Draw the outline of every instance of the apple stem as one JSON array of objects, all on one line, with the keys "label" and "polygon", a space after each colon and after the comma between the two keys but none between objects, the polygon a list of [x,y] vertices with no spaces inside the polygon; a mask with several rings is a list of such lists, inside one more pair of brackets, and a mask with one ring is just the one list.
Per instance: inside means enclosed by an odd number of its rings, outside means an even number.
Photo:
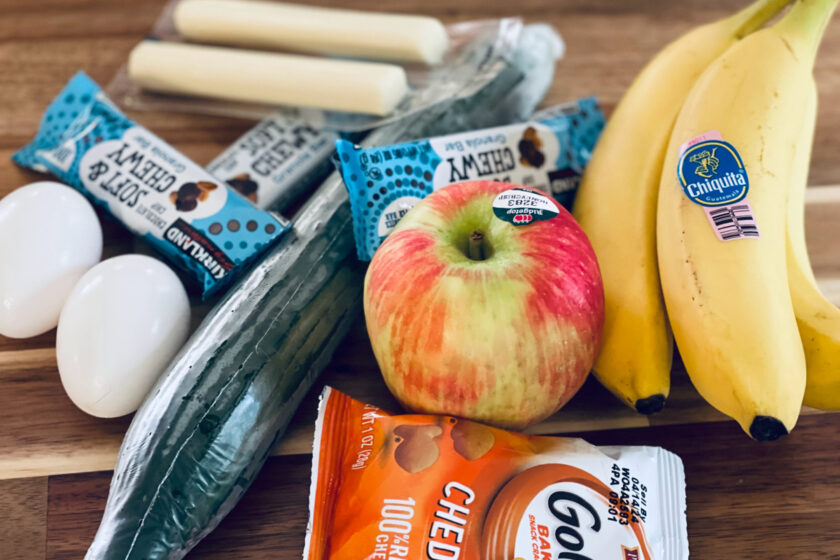
[{"label": "apple stem", "polygon": [[469,258],[473,260],[480,261],[485,259],[484,249],[484,245],[483,241],[484,237],[482,233],[476,230],[470,235],[469,244]]}]

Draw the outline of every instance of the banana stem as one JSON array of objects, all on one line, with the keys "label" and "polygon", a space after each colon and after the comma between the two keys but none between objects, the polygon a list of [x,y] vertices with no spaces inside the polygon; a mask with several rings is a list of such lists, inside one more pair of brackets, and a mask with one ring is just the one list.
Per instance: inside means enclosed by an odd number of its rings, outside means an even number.
[{"label": "banana stem", "polygon": [[794,0],[758,0],[745,8],[731,17],[732,22],[736,25],[735,37],[740,39],[748,35],[761,28]]},{"label": "banana stem", "polygon": [[795,56],[802,56],[812,67],[826,27],[832,16],[838,4],[838,0],[798,0],[788,13],[774,26],[779,34],[788,42],[794,52]]}]

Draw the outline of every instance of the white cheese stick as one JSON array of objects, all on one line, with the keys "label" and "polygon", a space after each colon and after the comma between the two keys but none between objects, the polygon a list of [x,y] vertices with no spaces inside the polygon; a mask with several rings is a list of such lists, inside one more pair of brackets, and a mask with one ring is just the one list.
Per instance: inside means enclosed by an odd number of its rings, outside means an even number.
[{"label": "white cheese stick", "polygon": [[390,64],[339,60],[227,48],[146,40],[136,46],[129,56],[128,71],[132,80],[145,89],[161,92],[269,104],[298,106],[385,116],[395,108],[408,91],[406,76],[402,67]]},{"label": "white cheese stick", "polygon": [[174,12],[175,27],[185,37],[194,41],[258,48],[287,49],[304,52],[380,60],[433,63],[439,63],[448,47],[448,35],[440,21],[432,17],[304,6],[292,4],[254,0],[181,0]]}]

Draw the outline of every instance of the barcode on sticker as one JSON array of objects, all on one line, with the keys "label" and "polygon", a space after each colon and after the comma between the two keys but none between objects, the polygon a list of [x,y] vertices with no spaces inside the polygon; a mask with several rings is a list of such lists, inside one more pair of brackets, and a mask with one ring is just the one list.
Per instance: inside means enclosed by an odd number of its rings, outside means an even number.
[{"label": "barcode on sticker", "polygon": [[737,204],[716,208],[706,208],[707,215],[714,228],[719,240],[726,241],[744,238],[760,238],[760,233],[752,209],[748,202],[745,200]]}]

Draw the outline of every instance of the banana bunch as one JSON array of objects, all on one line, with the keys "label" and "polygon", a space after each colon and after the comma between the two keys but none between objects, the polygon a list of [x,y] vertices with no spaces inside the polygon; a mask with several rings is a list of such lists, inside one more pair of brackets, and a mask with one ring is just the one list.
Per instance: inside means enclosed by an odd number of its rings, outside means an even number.
[{"label": "banana bunch", "polygon": [[[674,338],[694,386],[709,403],[734,418],[756,440],[772,440],[792,430],[803,401],[813,406],[840,408],[840,312],[819,294],[808,260],[804,237],[804,197],[816,111],[816,90],[812,70],[819,42],[838,0],[758,0],[729,18],[700,27],[671,43],[646,66],[621,100],[601,137],[581,183],[573,213],[589,237],[599,259],[605,289],[606,311],[602,350],[593,369],[596,377],[622,401],[644,414],[661,410],[668,395]],[[790,4],[791,8],[776,24],[761,28]]]},{"label": "banana bunch", "polygon": [[816,85],[811,79],[809,99],[806,106],[806,114],[794,161],[788,205],[786,250],[788,283],[800,336],[804,350],[807,369],[804,405],[827,410],[840,410],[840,310],[822,295],[817,286],[809,259],[805,240],[804,207],[811,148],[816,118],[817,96]]}]

